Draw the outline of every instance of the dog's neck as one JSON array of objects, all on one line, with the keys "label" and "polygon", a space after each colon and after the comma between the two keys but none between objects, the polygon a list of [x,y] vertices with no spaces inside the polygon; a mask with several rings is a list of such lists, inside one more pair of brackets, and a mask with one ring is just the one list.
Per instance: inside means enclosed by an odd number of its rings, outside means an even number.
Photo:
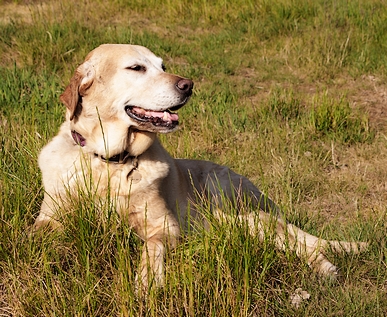
[{"label": "dog's neck", "polygon": [[[131,156],[129,152],[125,150],[125,151],[122,152],[116,155],[109,157],[105,157],[96,153],[94,153],[95,156],[99,158],[103,161],[107,163],[124,164],[130,159],[131,159],[134,166],[137,167],[137,157],[133,156]],[[72,130],[71,133],[72,137],[76,144],[77,144],[83,148],[86,144],[86,140],[81,134],[74,130]]]}]

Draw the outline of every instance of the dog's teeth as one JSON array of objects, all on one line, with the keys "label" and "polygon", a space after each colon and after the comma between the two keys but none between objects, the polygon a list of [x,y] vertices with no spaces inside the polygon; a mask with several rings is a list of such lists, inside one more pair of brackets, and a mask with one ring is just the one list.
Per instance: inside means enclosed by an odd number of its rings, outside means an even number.
[{"label": "dog's teeth", "polygon": [[163,115],[163,118],[161,118],[165,121],[170,121],[170,118],[168,117],[170,117],[168,113],[168,112],[165,111]]}]

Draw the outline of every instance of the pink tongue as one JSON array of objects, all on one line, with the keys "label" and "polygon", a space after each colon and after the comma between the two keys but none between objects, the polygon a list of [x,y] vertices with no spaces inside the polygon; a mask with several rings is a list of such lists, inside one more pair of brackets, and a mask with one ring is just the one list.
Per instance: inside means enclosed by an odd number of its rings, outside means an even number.
[{"label": "pink tongue", "polygon": [[165,121],[178,121],[178,115],[174,113],[171,113],[167,111],[162,112],[162,111],[156,112],[158,111],[147,111],[141,108],[135,107],[133,109],[136,113],[150,117],[156,117],[161,118]]}]

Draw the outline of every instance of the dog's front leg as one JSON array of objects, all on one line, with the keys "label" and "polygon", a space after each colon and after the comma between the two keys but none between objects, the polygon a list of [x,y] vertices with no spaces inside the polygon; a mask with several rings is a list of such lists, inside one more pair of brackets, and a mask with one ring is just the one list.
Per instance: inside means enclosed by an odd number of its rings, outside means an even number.
[{"label": "dog's front leg", "polygon": [[136,279],[137,286],[145,290],[152,285],[159,287],[164,285],[164,261],[166,249],[166,245],[173,249],[176,245],[180,234],[179,226],[173,216],[162,217],[163,221],[157,225],[158,221],[150,221],[148,218],[145,230],[148,234],[142,235],[145,242],[142,253],[139,273]]},{"label": "dog's front leg", "polygon": [[164,264],[165,248],[163,238],[157,235],[150,238],[145,241],[142,253],[140,267],[140,280],[139,282],[143,288],[147,288],[150,284],[153,281],[156,286],[163,286],[164,282]]},{"label": "dog's front leg", "polygon": [[43,228],[48,226],[54,229],[58,229],[63,227],[57,218],[57,213],[56,211],[59,207],[58,203],[62,199],[59,197],[55,198],[46,193],[45,194],[44,199],[42,203],[40,212],[34,223],[33,228],[33,233]]}]

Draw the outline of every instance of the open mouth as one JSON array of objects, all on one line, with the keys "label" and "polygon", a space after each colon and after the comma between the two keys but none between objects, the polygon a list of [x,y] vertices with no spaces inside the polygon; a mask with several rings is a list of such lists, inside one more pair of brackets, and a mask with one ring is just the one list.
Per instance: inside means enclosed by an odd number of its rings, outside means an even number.
[{"label": "open mouth", "polygon": [[[149,124],[153,126],[155,130],[173,130],[178,126],[179,122],[178,123],[179,118],[177,114],[172,112],[169,110],[162,111],[158,111],[146,110],[142,108],[134,106],[126,106],[125,110],[128,116],[137,121],[142,125],[149,125]],[[178,107],[176,107],[172,110],[177,110]]]}]

